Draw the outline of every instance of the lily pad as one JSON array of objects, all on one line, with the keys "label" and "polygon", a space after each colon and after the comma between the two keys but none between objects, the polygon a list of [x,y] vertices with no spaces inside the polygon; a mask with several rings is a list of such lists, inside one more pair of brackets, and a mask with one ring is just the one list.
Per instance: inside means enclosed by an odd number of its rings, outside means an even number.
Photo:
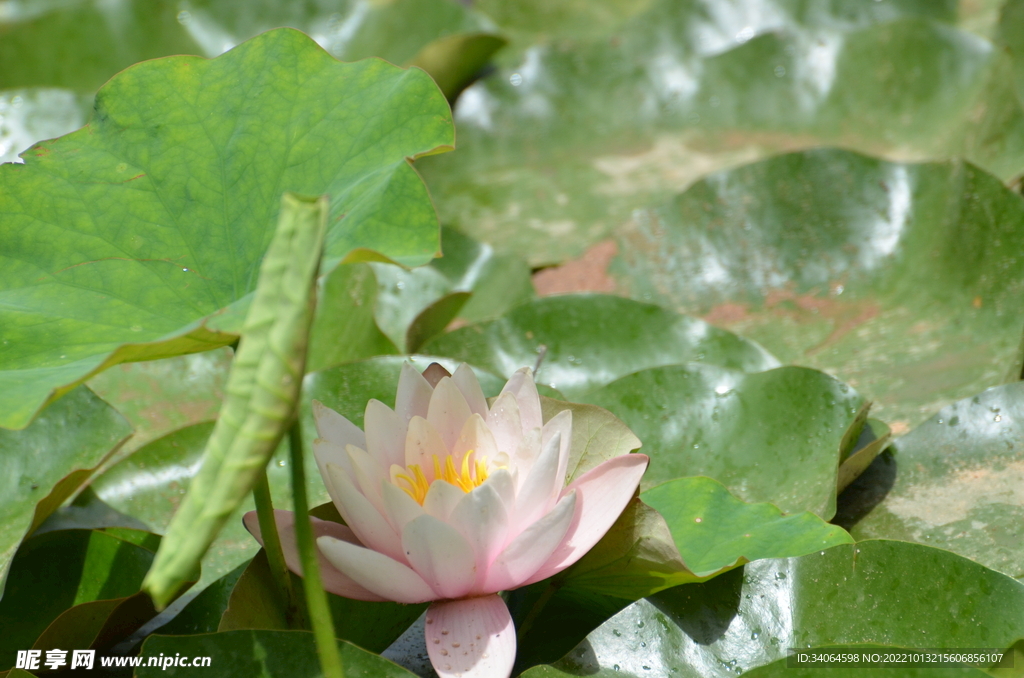
[{"label": "lily pad", "polygon": [[[138,593],[140,584],[153,558],[151,551],[103,532],[94,530],[71,530],[46,533],[26,541],[15,556],[4,596],[0,603],[0,627],[6,629],[0,641],[0,669],[14,666],[17,651],[33,647],[36,640],[59,617],[70,614],[75,615],[63,628],[80,639],[89,636],[87,646],[93,644],[109,616],[128,599]],[[89,609],[81,606],[93,603],[104,604],[92,614],[75,614]],[[150,603],[149,614],[155,614]]]},{"label": "lily pad", "polygon": [[894,647],[1007,648],[1024,632],[1024,584],[947,551],[903,542],[874,540],[833,548],[797,558],[758,561],[704,583],[679,586],[634,603],[593,632],[571,652],[552,666],[536,666],[523,675],[528,677],[672,675],[693,678],[730,677],[786,657],[787,648],[866,644]]},{"label": "lily pad", "polygon": [[420,162],[443,221],[504,251],[517,252],[535,266],[557,263],[612,235],[631,219],[633,210],[665,200],[704,174],[790,150],[831,144],[895,158],[964,156],[1005,178],[1023,170],[1024,116],[1013,94],[1010,60],[986,40],[952,27],[957,14],[953,2],[831,2],[826,6],[791,1],[706,3],[665,0],[641,2],[561,3],[554,9],[492,0],[485,6],[512,37],[515,48],[503,56],[501,69],[464,91],[456,106],[460,153]]},{"label": "lily pad", "polygon": [[750,374],[711,365],[688,364],[654,368],[634,373],[588,394],[583,399],[617,414],[644,443],[643,450],[652,460],[641,484],[642,491],[673,478],[699,474],[717,479],[745,502],[772,502],[786,513],[809,511],[828,520],[835,513],[836,480],[843,440],[864,404],[863,397],[843,383],[817,370],[791,366]]},{"label": "lily pad", "polygon": [[[153,660],[159,660],[161,655],[169,659],[180,656],[213,658],[210,664],[202,668],[202,673],[213,678],[243,675],[259,675],[268,678],[319,678],[323,675],[319,664],[313,633],[305,631],[238,630],[219,633],[188,636],[150,636],[143,644],[140,654]],[[347,642],[338,641],[342,665],[348,675],[378,676],[382,678],[415,678],[413,674],[387,660]],[[159,661],[137,668],[134,675],[141,678],[154,677],[194,676],[197,671],[192,667],[161,666]]]},{"label": "lily pad", "polygon": [[842,510],[836,519],[858,539],[887,538],[909,540],[950,550],[1024,582],[1024,399],[1024,384],[1020,382],[984,391],[975,397],[955,402],[892,444],[892,454],[851,485],[840,503]]},{"label": "lily pad", "polygon": [[634,600],[677,585],[702,581],[754,560],[798,556],[854,541],[844,530],[808,512],[787,515],[770,503],[748,504],[736,498],[719,482],[705,476],[674,479],[645,491],[627,509],[597,545],[576,564],[556,577],[559,587]]},{"label": "lily pad", "polygon": [[430,341],[423,349],[424,353],[447,356],[479,366],[491,372],[508,378],[520,367],[533,365],[544,354],[536,379],[574,399],[629,373],[655,366],[693,361],[752,371],[769,369],[778,365],[777,361],[758,345],[696,319],[680,315],[656,306],[607,295],[566,295],[532,300],[513,309],[501,318],[461,328]]},{"label": "lily pad", "polygon": [[406,158],[451,149],[453,134],[447,103],[427,74],[371,60],[350,64],[338,63],[298,31],[283,29],[263,34],[217,58],[173,57],[145,62],[120,73],[98,93],[94,120],[84,129],[27,151],[25,165],[0,165],[0,224],[5,263],[0,285],[6,308],[2,322],[8,355],[0,379],[0,426],[23,428],[43,404],[95,372],[116,363],[206,350],[234,342],[263,254],[272,235],[283,191],[333,196],[323,270],[327,272],[340,260],[387,256],[406,265],[425,263],[437,250],[437,222],[425,188]]},{"label": "lily pad", "polygon": [[838,375],[875,402],[873,413],[902,433],[951,402],[1003,382],[1020,378],[1021,366],[1019,310],[1024,303],[1024,200],[992,175],[960,161],[916,164],[891,163],[840,150],[818,150],[789,154],[708,177],[662,207],[639,213],[616,266],[633,293],[697,315],[758,341],[785,362],[805,364]]},{"label": "lily pad", "polygon": [[0,512],[4,517],[0,530],[0,594],[4,591],[3,583],[19,543],[89,479],[95,469],[127,440],[131,432],[128,422],[111,407],[84,386],[75,390],[23,431],[0,431],[0,477],[3,488],[0,492]]}]

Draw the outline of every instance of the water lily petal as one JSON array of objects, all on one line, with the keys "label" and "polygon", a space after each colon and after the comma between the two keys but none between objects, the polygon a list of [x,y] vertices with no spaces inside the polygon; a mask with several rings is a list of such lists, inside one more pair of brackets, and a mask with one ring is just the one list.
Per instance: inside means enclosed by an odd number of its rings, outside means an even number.
[{"label": "water lily petal", "polygon": [[542,430],[534,429],[523,435],[510,457],[510,468],[516,481],[516,492],[521,492],[522,484],[528,476],[541,452],[541,438]]},{"label": "water lily petal", "polygon": [[575,491],[578,498],[574,517],[563,542],[537,572],[527,580],[527,584],[552,576],[576,562],[599,541],[626,507],[637,487],[649,461],[645,454],[626,454],[607,460],[571,483],[564,492]]},{"label": "water lily petal", "polygon": [[475,577],[475,559],[473,550],[469,543],[454,527],[426,513],[407,524],[402,533],[402,545],[406,560],[436,593],[436,598],[455,598],[463,596],[472,588]]},{"label": "water lily petal", "polygon": [[451,378],[445,376],[437,384],[432,395],[428,409],[427,419],[439,433],[448,451],[453,448],[466,421],[472,414],[466,400]]},{"label": "water lily petal", "polygon": [[384,514],[394,528],[399,535],[407,523],[424,514],[424,509],[404,491],[390,482],[385,481],[381,482],[381,494],[385,510]]},{"label": "water lily petal", "polygon": [[351,444],[366,450],[366,441],[364,432],[343,416],[315,399],[312,403],[312,410],[319,438],[332,442],[338,445],[340,449],[344,450],[346,445]]},{"label": "water lily petal", "polygon": [[399,416],[396,412],[380,401],[372,399],[367,404],[364,416],[364,423],[366,439],[366,444],[363,448],[376,460],[382,469],[389,469],[392,464],[405,464],[405,450],[406,432],[408,421]]},{"label": "water lily petal", "polygon": [[[368,601],[383,601],[388,599],[377,595],[364,588],[332,565],[323,554],[318,551],[318,559],[321,576],[324,588],[331,593],[353,599]],[[298,551],[293,512],[281,510],[274,510],[275,520],[286,564],[290,570],[301,576],[303,572]],[[314,538],[323,536],[327,536],[359,545],[354,533],[344,525],[311,517]],[[250,511],[243,516],[243,524],[250,533],[260,544],[264,545],[256,511]]]},{"label": "water lily petal", "polygon": [[571,445],[572,425],[572,410],[563,410],[549,420],[543,427],[541,439],[543,448],[556,434],[560,434],[559,460],[556,474],[558,485],[564,485],[569,458],[569,453]]},{"label": "water lily petal", "polygon": [[516,535],[549,511],[559,496],[561,485],[557,476],[561,443],[561,434],[556,432],[546,445],[524,481],[516,497],[516,510],[512,517],[511,524],[512,536]]},{"label": "water lily petal", "polygon": [[478,414],[482,417],[486,417],[488,410],[486,399],[478,380],[473,370],[467,364],[462,363],[451,376],[454,383],[459,389],[465,398],[472,412]]},{"label": "water lily petal", "polygon": [[509,519],[504,503],[494,484],[485,483],[465,495],[456,506],[447,522],[462,534],[471,546],[475,554],[476,566],[476,584],[482,585],[489,566],[503,548],[508,531]]},{"label": "water lily petal", "polygon": [[439,433],[431,423],[422,417],[416,416],[410,420],[405,443],[405,466],[419,465],[428,480],[432,480],[434,476],[433,467],[433,456],[435,455],[442,459],[447,455],[448,451]]},{"label": "water lily petal", "polygon": [[403,603],[418,603],[436,599],[436,595],[417,573],[409,567],[379,552],[327,536],[317,538],[317,544],[321,552],[334,567],[367,590],[387,600]]},{"label": "water lily petal", "polygon": [[354,473],[351,460],[344,447],[330,441],[316,438],[313,442],[313,453],[320,473],[329,495],[336,506],[338,505],[338,499],[327,469],[328,464],[340,467],[351,477]]},{"label": "water lily petal", "polygon": [[429,657],[434,668],[440,678],[507,678],[511,675],[516,653],[516,640],[514,624],[504,601],[496,594],[462,600],[433,602],[426,612],[425,637]]},{"label": "water lily petal", "polygon": [[516,398],[520,412],[522,429],[523,433],[542,426],[542,415],[539,397],[530,367],[524,367],[516,371],[503,388],[501,393],[512,393]]},{"label": "water lily petal", "polygon": [[408,422],[415,416],[426,417],[429,403],[433,388],[427,381],[409,362],[403,363],[396,395],[395,411],[404,421]]},{"label": "water lily petal", "polygon": [[492,405],[486,418],[487,425],[493,434],[499,451],[512,455],[518,448],[520,440],[523,436],[519,406],[513,393],[506,393],[499,396]]},{"label": "water lily petal", "polygon": [[492,486],[495,490],[500,498],[508,516],[512,516],[516,506],[515,495],[515,482],[511,473],[506,467],[492,470],[484,484]]},{"label": "water lily petal", "polygon": [[511,541],[493,562],[489,569],[481,592],[492,592],[519,587],[535,573],[547,561],[562,542],[573,519],[577,504],[576,493],[572,492],[561,499],[550,512],[531,525]]},{"label": "water lily petal", "polygon": [[353,470],[348,477],[356,481],[359,492],[367,498],[383,516],[385,510],[381,494],[381,482],[385,477],[383,471],[375,460],[365,451],[350,444],[345,450],[349,457]]},{"label": "water lily petal", "polygon": [[473,413],[466,421],[451,451],[456,468],[460,468],[463,456],[470,451],[475,452],[475,460],[485,459],[489,461],[494,460],[498,454],[498,450],[494,436],[487,427],[483,418],[478,414]]},{"label": "water lily petal", "polygon": [[447,522],[452,511],[465,494],[463,490],[443,480],[435,480],[430,486],[423,504],[424,511],[438,519]]},{"label": "water lily petal", "polygon": [[328,464],[327,471],[337,496],[335,503],[344,520],[363,544],[370,548],[383,553],[397,560],[404,562],[400,538],[389,522],[368,499],[359,492],[343,469],[333,464]]}]

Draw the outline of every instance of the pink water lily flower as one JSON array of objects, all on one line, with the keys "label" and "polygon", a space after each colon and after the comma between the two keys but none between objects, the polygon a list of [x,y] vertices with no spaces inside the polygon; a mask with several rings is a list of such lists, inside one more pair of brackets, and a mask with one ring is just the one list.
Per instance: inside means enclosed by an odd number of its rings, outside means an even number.
[{"label": "pink water lily flower", "polygon": [[[565,485],[572,430],[572,412],[566,409],[543,424],[539,396],[529,367],[514,373],[490,408],[471,368],[462,364],[453,375],[434,363],[422,375],[406,362],[401,373],[394,410],[374,399],[366,405],[364,432],[333,410],[314,402],[318,438],[313,449],[328,492],[347,526],[313,518],[325,588],[335,594],[360,600],[417,603],[433,601],[426,613],[425,637],[430,660],[440,677],[506,678],[511,674],[516,652],[515,626],[499,593],[548,578],[576,562],[606,533],[635,492],[649,460],[645,455],[629,454],[610,459]],[[278,510],[276,517],[289,569],[301,574],[292,513]],[[245,515],[246,527],[262,543],[255,512]]]}]

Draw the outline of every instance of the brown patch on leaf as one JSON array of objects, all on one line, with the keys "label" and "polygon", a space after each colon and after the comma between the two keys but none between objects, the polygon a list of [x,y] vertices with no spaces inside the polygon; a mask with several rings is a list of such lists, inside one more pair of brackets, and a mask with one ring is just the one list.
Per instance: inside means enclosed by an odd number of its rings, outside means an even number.
[{"label": "brown patch on leaf", "polygon": [[605,240],[592,246],[578,259],[568,261],[558,266],[544,269],[534,274],[531,280],[539,296],[580,292],[597,292],[612,293],[616,292],[616,281],[608,275],[607,269],[612,260],[618,252],[617,244],[612,240]]},{"label": "brown patch on leaf", "polygon": [[713,325],[728,325],[743,322],[749,318],[748,308],[745,304],[730,302],[726,302],[715,306],[702,318],[707,322]]}]

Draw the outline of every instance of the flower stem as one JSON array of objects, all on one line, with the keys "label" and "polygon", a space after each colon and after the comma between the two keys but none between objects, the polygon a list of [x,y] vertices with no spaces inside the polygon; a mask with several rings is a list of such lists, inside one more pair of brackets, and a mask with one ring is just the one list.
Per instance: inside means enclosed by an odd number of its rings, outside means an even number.
[{"label": "flower stem", "polygon": [[324,678],[345,678],[335,635],[333,620],[321,581],[316,545],[314,540],[305,487],[304,461],[300,422],[297,417],[288,430],[290,454],[296,538],[303,572],[303,584],[308,613],[317,647]]},{"label": "flower stem", "polygon": [[539,614],[557,591],[558,588],[552,580],[539,596],[524,618],[517,631],[517,644],[521,645],[532,627]]},{"label": "flower stem", "polygon": [[273,579],[278,588],[278,592],[285,609],[285,614],[290,628],[304,628],[302,617],[289,571],[286,564],[274,514],[272,499],[265,467],[258,475],[253,490],[260,530],[264,543],[264,547]]}]

